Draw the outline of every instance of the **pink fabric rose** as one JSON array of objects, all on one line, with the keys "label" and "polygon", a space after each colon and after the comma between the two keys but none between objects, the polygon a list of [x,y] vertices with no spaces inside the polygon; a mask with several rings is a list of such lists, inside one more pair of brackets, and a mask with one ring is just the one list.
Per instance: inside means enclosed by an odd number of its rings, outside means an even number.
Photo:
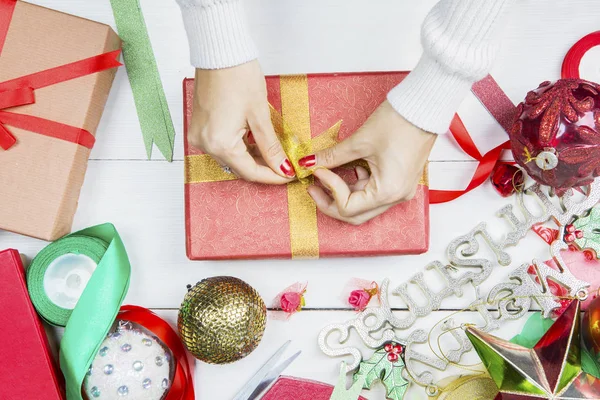
[{"label": "pink fabric rose", "polygon": [[303,297],[301,293],[293,292],[287,292],[282,294],[280,300],[280,307],[284,312],[291,313],[302,310],[301,309],[303,301]]},{"label": "pink fabric rose", "polygon": [[360,311],[365,309],[369,302],[372,297],[370,293],[363,289],[355,290],[351,292],[348,300],[349,304],[355,308],[355,309]]}]

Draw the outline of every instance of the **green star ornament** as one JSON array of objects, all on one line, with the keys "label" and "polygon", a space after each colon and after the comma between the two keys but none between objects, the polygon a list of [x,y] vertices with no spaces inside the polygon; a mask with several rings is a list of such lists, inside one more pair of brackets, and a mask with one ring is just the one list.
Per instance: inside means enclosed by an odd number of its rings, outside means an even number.
[{"label": "green star ornament", "polygon": [[557,400],[600,399],[600,381],[582,371],[580,347],[580,302],[574,300],[544,335],[531,349],[496,337],[472,327],[466,328],[466,333],[489,373],[500,390],[495,400],[519,400],[548,399]]}]

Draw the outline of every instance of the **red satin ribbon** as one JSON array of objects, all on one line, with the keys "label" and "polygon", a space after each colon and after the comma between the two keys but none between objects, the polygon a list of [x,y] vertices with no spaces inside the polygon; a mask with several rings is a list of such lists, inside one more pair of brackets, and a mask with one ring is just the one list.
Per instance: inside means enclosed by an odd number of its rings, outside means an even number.
[{"label": "red satin ribbon", "polygon": [[2,51],[7,34],[12,18],[13,11],[16,4],[16,0],[2,0],[0,3],[0,56]]},{"label": "red satin ribbon", "polygon": [[582,58],[587,51],[596,46],[600,45],[600,30],[587,35],[575,43],[566,55],[562,65],[561,75],[563,79],[571,78],[574,79],[579,79],[580,77],[579,69]]},{"label": "red satin ribbon", "polygon": [[463,151],[479,162],[476,170],[467,188],[463,190],[448,191],[442,190],[430,190],[430,204],[437,204],[451,201],[465,194],[478,187],[489,178],[503,150],[510,148],[510,143],[507,141],[492,149],[482,156],[473,141],[459,116],[455,115],[450,128],[450,132]]},{"label": "red satin ribbon", "polygon": [[[34,91],[38,89],[123,65],[117,60],[121,50],[117,50],[74,62],[0,83],[0,110],[33,103],[35,102]],[[16,139],[4,125],[7,125],[78,144],[91,149],[95,141],[94,136],[87,130],[38,117],[4,111],[0,111],[0,146],[6,151],[16,143]],[[0,0],[0,55],[2,51],[17,0]]]},{"label": "red satin ribbon", "polygon": [[127,305],[121,307],[120,311],[117,318],[133,322],[141,325],[153,333],[172,351],[177,363],[173,382],[165,400],[194,400],[194,390],[190,367],[188,361],[186,352],[176,332],[172,329],[170,325],[151,311],[145,308],[136,306]]}]

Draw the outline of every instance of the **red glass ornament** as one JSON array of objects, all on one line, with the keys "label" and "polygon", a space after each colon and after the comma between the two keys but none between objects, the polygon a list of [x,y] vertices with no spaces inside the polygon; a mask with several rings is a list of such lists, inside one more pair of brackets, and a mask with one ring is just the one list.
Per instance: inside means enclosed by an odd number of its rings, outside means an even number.
[{"label": "red glass ornament", "polygon": [[502,197],[508,197],[515,193],[516,189],[523,186],[524,182],[524,176],[521,170],[516,166],[506,163],[498,162],[494,169],[490,179],[495,188]]},{"label": "red glass ornament", "polygon": [[561,79],[554,83],[544,82],[535,90],[528,93],[524,102],[518,105],[517,119],[510,134],[512,152],[517,163],[524,168],[531,177],[538,182],[564,191],[571,187],[589,185],[600,172],[600,85],[580,79]]},{"label": "red glass ornament", "polygon": [[594,360],[597,366],[600,366],[600,297],[596,297],[588,306],[583,318],[581,327],[582,329],[582,342],[590,355]]}]

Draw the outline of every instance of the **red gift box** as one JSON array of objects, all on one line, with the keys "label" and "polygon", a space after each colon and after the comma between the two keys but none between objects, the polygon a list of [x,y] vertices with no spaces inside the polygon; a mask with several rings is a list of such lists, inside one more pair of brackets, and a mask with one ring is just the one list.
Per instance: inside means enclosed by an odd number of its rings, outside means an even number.
[{"label": "red gift box", "polygon": [[[262,398],[262,400],[329,400],[333,391],[333,386],[323,383],[304,379],[282,376],[281,376]],[[360,396],[357,400],[366,400],[364,397]]]},{"label": "red gift box", "polygon": [[[385,213],[360,226],[354,226],[333,219],[317,211],[305,190],[299,182],[282,186],[271,186],[246,182],[226,173],[207,155],[189,145],[185,139],[185,187],[187,256],[193,260],[217,259],[300,258],[419,254],[427,251],[429,242],[429,192],[426,171],[413,199],[393,207]],[[328,146],[349,136],[356,131],[385,99],[388,91],[395,86],[406,76],[406,71],[377,73],[280,76],[266,77],[268,97],[272,109],[274,125],[281,124],[284,131],[289,130],[296,134],[304,130],[312,143],[313,151],[320,146]],[[187,78],[184,82],[184,125],[187,133],[193,106],[194,81]],[[357,178],[351,169],[342,168],[335,170],[350,183]]]},{"label": "red gift box", "polygon": [[25,281],[25,274],[19,253],[15,250],[9,249],[0,253],[0,303],[2,307],[0,314],[0,323],[3,328],[0,344],[0,352],[2,359],[0,366],[0,399],[29,400],[59,400],[64,399],[63,392],[62,377],[51,354],[43,326],[30,300]]}]

